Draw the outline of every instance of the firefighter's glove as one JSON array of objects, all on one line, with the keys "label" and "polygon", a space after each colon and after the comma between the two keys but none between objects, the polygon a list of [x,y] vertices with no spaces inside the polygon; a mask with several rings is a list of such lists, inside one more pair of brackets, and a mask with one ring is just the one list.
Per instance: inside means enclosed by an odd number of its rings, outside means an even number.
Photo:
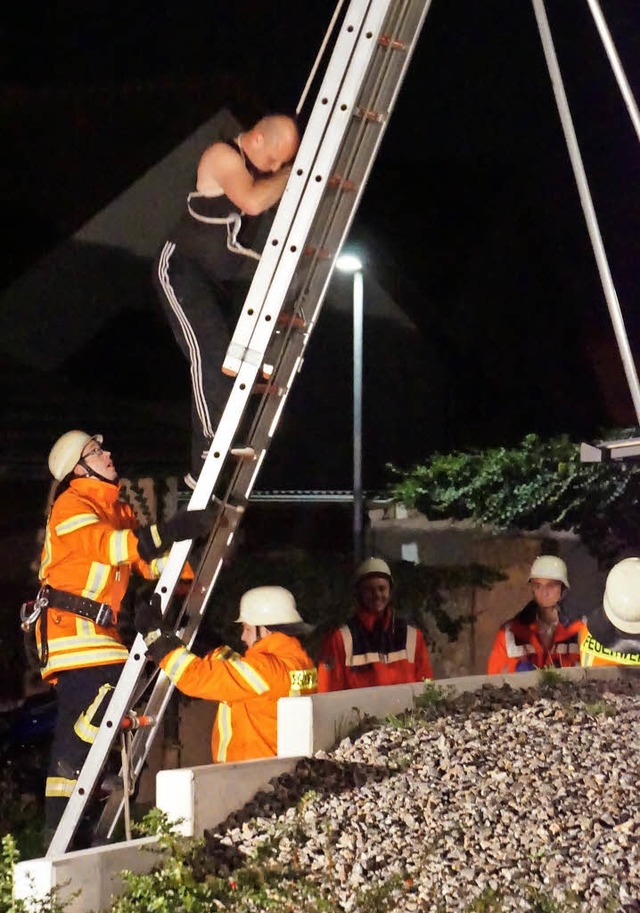
[{"label": "firefighter's glove", "polygon": [[149,562],[167,552],[175,541],[196,539],[208,534],[213,525],[217,511],[211,508],[202,510],[185,510],[179,511],[167,521],[140,527],[134,532],[138,539],[138,551],[143,560]]},{"label": "firefighter's glove", "polygon": [[167,625],[162,615],[160,595],[154,592],[150,600],[140,596],[136,602],[134,621],[136,629],[143,637],[149,654],[154,661],[159,663],[161,659],[176,648],[183,646],[182,642]]}]

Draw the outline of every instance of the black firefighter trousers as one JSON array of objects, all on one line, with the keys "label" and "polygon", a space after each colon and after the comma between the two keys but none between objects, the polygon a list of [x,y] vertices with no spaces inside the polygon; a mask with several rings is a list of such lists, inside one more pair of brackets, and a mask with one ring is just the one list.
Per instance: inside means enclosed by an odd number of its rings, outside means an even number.
[{"label": "black firefighter trousers", "polygon": [[109,703],[113,689],[117,683],[123,667],[122,663],[69,670],[60,672],[56,686],[57,704],[57,720],[51,750],[45,794],[45,839],[48,844],[58,825]]}]

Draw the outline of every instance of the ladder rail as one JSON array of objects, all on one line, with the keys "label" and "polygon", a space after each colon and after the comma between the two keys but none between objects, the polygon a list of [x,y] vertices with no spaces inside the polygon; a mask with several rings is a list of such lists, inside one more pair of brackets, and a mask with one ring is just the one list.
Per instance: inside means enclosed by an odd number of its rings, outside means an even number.
[{"label": "ladder rail", "polygon": [[[273,409],[273,401],[265,395],[254,418],[248,441],[260,454],[258,461],[262,460],[275,431],[294,380],[300,368],[303,352],[309,340],[310,330],[301,334],[299,351],[293,350],[285,342],[274,378],[277,387],[283,373],[285,377],[277,406]],[[316,208],[326,188],[326,179],[320,190],[314,188],[316,199],[311,203],[303,196],[297,210],[297,220],[291,231],[295,238],[308,235],[311,229],[307,206]],[[139,730],[134,736],[132,748],[132,769],[138,774],[147,755],[155,734],[155,730]],[[258,473],[256,468],[239,466],[236,484],[230,486],[236,502],[242,499],[246,503]],[[172,689],[167,677],[163,676],[158,682],[144,714],[155,718],[168,701]],[[192,613],[194,600],[199,604],[199,613],[202,618],[215,582],[215,577],[204,593],[196,594],[201,580],[197,578],[185,603],[187,612]],[[120,808],[114,809],[113,804],[106,807],[98,827],[107,836],[111,836],[116,819],[114,813],[119,814]],[[265,298],[265,307],[270,307],[269,296],[286,294],[293,274],[285,273],[285,278],[272,283]],[[238,386],[249,386],[242,372],[247,370],[247,362],[251,367],[249,381],[254,381],[260,359],[246,359],[236,380]],[[319,174],[328,175],[334,158],[333,151],[329,150],[316,164]],[[330,278],[330,271],[324,271],[312,324],[314,323]],[[351,201],[351,211],[355,210],[363,187]],[[216,446],[218,439],[217,434],[211,449],[223,453],[223,446]],[[325,227],[325,235],[331,222],[323,216],[319,220]],[[216,577],[221,568],[223,560],[216,556]],[[356,126],[360,136],[367,126],[364,121]],[[353,115],[353,103],[348,111],[347,128]],[[257,343],[256,348],[267,345],[270,337]],[[209,552],[215,551],[216,539],[209,544]],[[266,425],[267,430],[260,440],[260,429]],[[381,74],[376,81],[379,85],[385,74]],[[287,336],[287,343],[293,331],[289,330]],[[342,238],[348,229],[347,225],[342,232]],[[295,259],[294,268],[299,261],[299,257]],[[381,137],[380,129],[376,149]],[[208,563],[205,556],[203,567]],[[337,204],[332,204],[335,213]],[[347,87],[347,98],[351,89]],[[230,544],[230,536],[226,544]]]},{"label": "ladder rail", "polygon": [[[236,361],[224,371],[235,374],[235,380],[188,508],[206,508],[218,483],[244,415],[251,416],[248,441],[257,453],[254,462],[234,464],[225,501],[184,604],[182,638],[189,647],[193,642],[233,539],[294,381],[302,365],[305,349],[319,314],[335,260],[353,217],[400,85],[392,85],[387,99],[381,89],[391,80],[401,81],[431,0],[353,0],[343,20],[318,97],[229,349]],[[138,635],[112,695],[107,711],[47,853],[49,857],[66,851],[92,792],[147,665],[145,642]],[[279,395],[264,395],[254,412],[246,412],[259,371],[274,337],[276,322],[295,278],[304,279],[295,307],[312,315],[302,328],[291,325],[275,343],[274,376]],[[153,726],[135,732],[131,749],[131,769],[139,775],[174,686],[162,672],[156,678],[144,715],[154,718]],[[156,588],[165,613],[191,548],[191,542],[174,543]],[[106,804],[97,832],[111,836],[122,808],[124,797],[115,795]],[[411,32],[401,51],[380,41],[383,27],[393,31],[403,28]],[[359,107],[379,103],[386,113],[379,123],[353,116]],[[329,180],[336,166],[346,169],[344,177],[353,178],[353,189],[331,187]],[[325,261],[318,250],[301,260],[309,239],[327,245],[331,254]]]},{"label": "ladder rail", "polygon": [[[222,560],[213,547],[217,536],[221,538],[228,537],[227,529],[220,524],[211,537],[189,593],[186,598],[177,623],[176,632],[188,648],[192,647],[206,609],[211,594],[222,566]],[[154,720],[153,725],[138,729],[133,735],[130,748],[129,763],[131,774],[135,783],[140,776],[175,687],[171,680],[162,670],[158,670],[155,682],[142,714]],[[112,838],[124,806],[125,798],[120,790],[108,797],[95,830],[95,836],[106,840]],[[236,525],[240,518],[237,511],[229,511],[235,518]]]}]

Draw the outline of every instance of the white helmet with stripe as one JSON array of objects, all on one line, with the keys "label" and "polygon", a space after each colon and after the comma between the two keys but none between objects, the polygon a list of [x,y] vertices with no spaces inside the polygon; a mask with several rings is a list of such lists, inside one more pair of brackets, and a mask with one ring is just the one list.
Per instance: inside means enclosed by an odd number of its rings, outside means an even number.
[{"label": "white helmet with stripe", "polygon": [[48,466],[54,478],[59,481],[65,478],[74,468],[80,460],[83,450],[90,441],[95,440],[100,446],[103,442],[103,436],[99,434],[91,435],[79,430],[73,430],[67,432],[60,437],[53,446],[48,456]]},{"label": "white helmet with stripe", "polygon": [[303,623],[303,619],[297,611],[295,598],[289,590],[279,586],[261,586],[249,590],[241,596],[238,622],[251,625],[268,627],[272,625],[297,624]]}]

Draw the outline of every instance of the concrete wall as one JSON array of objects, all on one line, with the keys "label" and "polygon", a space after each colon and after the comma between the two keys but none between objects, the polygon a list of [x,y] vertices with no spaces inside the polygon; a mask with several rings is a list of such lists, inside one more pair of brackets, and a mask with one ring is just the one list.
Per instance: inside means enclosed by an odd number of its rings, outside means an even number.
[{"label": "concrete wall", "polygon": [[507,577],[489,590],[470,588],[445,594],[445,607],[452,617],[471,616],[472,620],[464,629],[456,642],[452,643],[433,625],[427,632],[432,642],[431,654],[435,678],[484,673],[492,644],[499,626],[519,611],[531,598],[528,582],[529,567],[537,555],[549,553],[562,557],[567,564],[571,587],[563,603],[571,619],[588,613],[597,606],[602,597],[606,575],[597,565],[577,536],[571,533],[556,533],[545,529],[526,533],[503,533],[468,522],[430,521],[418,511],[405,509],[400,505],[391,505],[386,509],[371,510],[367,545],[370,553],[394,560],[408,560],[431,566],[452,566],[478,563],[500,570]]},{"label": "concrete wall", "polygon": [[[284,698],[279,703],[278,757],[230,764],[207,765],[161,772],[157,779],[157,804],[173,820],[182,819],[181,831],[188,835],[201,836],[205,829],[221,823],[233,811],[241,808],[261,790],[268,788],[271,779],[294,769],[299,756],[330,748],[348,734],[365,713],[379,718],[411,708],[416,694],[424,688],[420,683],[314,695],[310,697]],[[36,902],[55,889],[67,904],[66,913],[86,913],[103,909],[123,890],[121,871],[127,869],[137,872],[149,871],[158,861],[156,840],[144,839],[18,863],[14,875],[14,896]],[[452,694],[477,690],[487,684],[499,685],[507,683],[516,688],[530,688],[538,683],[538,673],[519,673],[505,676],[474,676],[450,679],[442,682],[442,687]],[[576,681],[627,678],[634,672],[620,667],[578,668],[559,670],[562,677]]]}]

